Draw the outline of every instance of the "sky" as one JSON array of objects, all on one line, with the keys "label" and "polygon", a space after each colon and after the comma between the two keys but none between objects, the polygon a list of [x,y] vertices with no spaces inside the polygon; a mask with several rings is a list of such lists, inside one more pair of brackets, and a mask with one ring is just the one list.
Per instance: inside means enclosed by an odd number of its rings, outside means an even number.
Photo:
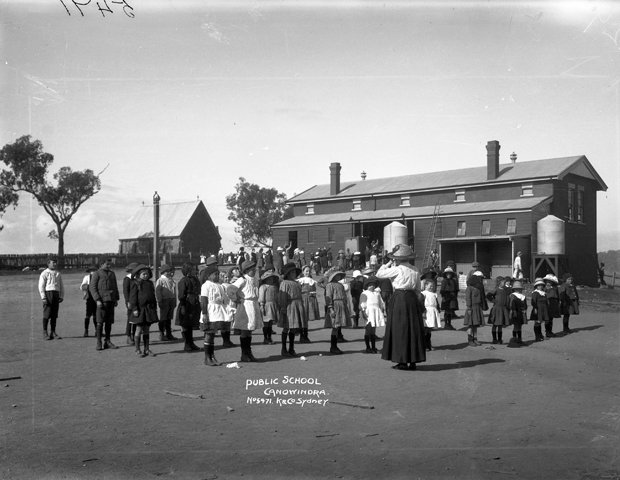
[{"label": "sky", "polygon": [[[81,207],[66,231],[65,252],[116,252],[128,219],[158,191],[162,203],[201,199],[221,232],[224,250],[235,250],[238,242],[225,202],[240,177],[264,187],[275,188],[290,198],[314,185],[329,183],[329,163],[340,162],[343,181],[357,180],[364,170],[370,179],[486,165],[486,142],[500,141],[500,162],[508,162],[512,151],[523,161],[585,154],[609,188],[598,194],[598,251],[620,249],[620,2],[595,1],[428,2],[406,1],[240,1],[106,0],[110,11],[102,15],[95,0],[79,8],[70,0],[0,0],[0,146],[27,134],[41,141],[45,151],[55,155],[50,174],[64,166],[101,172],[102,190]],[[9,209],[1,219],[0,253],[55,253],[57,243],[46,236],[54,225],[37,202],[22,194],[17,209]]]}]

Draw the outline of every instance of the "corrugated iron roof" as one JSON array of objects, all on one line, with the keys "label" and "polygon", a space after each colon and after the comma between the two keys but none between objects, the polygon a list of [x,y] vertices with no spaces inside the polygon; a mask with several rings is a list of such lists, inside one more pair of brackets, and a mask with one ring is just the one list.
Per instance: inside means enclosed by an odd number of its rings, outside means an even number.
[{"label": "corrugated iron roof", "polygon": [[491,181],[487,180],[487,166],[460,169],[375,179],[360,180],[353,182],[341,182],[341,191],[335,196],[330,195],[330,184],[316,185],[290,199],[287,203],[296,203],[337,198],[360,197],[390,193],[409,192],[446,188],[456,188],[471,185],[479,185],[491,183],[504,183],[522,181],[529,181],[545,178],[560,177],[568,173],[577,166],[584,164],[587,169],[594,179],[598,181],[603,191],[607,187],[584,155],[579,156],[564,157],[506,164],[501,164],[498,178]]},{"label": "corrugated iron roof", "polygon": [[[281,228],[293,226],[340,223],[355,222],[401,220],[403,213],[407,219],[429,217],[434,214],[435,206],[406,207],[371,211],[355,211],[327,214],[297,216],[275,224],[272,228]],[[482,213],[498,213],[510,211],[530,210],[551,197],[523,197],[518,199],[511,199],[482,202],[459,202],[452,204],[440,205],[439,215],[471,214]]]},{"label": "corrugated iron roof", "polygon": [[[159,207],[159,233],[161,237],[176,237],[180,236],[183,230],[198,207],[202,204],[202,200],[196,201],[172,203],[162,203]],[[143,205],[127,222],[127,228],[118,239],[130,239],[153,236],[154,222],[154,216],[153,205]]]}]

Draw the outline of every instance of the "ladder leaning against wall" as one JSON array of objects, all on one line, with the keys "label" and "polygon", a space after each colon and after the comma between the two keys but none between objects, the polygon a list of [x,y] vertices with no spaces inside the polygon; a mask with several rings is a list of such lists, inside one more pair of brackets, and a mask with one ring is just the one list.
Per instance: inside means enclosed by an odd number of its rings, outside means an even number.
[{"label": "ladder leaning against wall", "polygon": [[423,263],[423,268],[436,267],[438,260],[438,256],[433,256],[432,254],[434,247],[436,230],[439,217],[440,209],[440,205],[439,203],[435,205],[427,239],[424,252]]}]

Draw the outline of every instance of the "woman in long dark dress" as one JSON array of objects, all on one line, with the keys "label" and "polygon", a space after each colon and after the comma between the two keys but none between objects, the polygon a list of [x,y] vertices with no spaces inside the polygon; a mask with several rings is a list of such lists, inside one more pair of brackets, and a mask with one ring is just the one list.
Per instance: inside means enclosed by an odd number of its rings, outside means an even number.
[{"label": "woman in long dark dress", "polygon": [[390,278],[394,291],[389,301],[387,319],[382,354],[382,359],[395,362],[394,368],[402,370],[416,370],[416,363],[427,361],[424,334],[424,327],[422,311],[423,307],[419,300],[420,290],[420,274],[417,268],[408,262],[415,257],[412,250],[408,245],[397,245],[389,256],[391,260],[380,267],[376,274],[377,278]]}]

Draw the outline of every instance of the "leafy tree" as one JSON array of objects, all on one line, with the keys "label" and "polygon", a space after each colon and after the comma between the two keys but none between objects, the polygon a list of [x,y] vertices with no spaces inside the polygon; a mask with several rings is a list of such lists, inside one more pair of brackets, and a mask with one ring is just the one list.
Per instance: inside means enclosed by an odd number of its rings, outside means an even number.
[{"label": "leafy tree", "polygon": [[100,190],[101,186],[99,176],[94,174],[92,170],[74,171],[69,167],[62,167],[53,176],[55,185],[47,181],[48,169],[53,162],[53,155],[43,151],[42,143],[37,140],[32,141],[28,134],[17,139],[14,143],[5,145],[0,151],[0,159],[8,168],[0,171],[0,214],[4,213],[9,205],[17,206],[20,192],[25,192],[31,194],[49,215],[56,226],[56,230],[52,230],[47,236],[58,240],[58,256],[61,263],[64,256],[64,236],[67,226],[82,204]]},{"label": "leafy tree", "polygon": [[248,182],[241,176],[235,187],[235,193],[226,197],[226,205],[230,212],[228,219],[234,221],[237,225],[235,231],[241,238],[242,244],[260,244],[264,246],[271,246],[272,233],[270,229],[272,225],[292,216],[290,210],[286,205],[287,196],[283,193],[279,193],[275,188],[264,188]]}]

